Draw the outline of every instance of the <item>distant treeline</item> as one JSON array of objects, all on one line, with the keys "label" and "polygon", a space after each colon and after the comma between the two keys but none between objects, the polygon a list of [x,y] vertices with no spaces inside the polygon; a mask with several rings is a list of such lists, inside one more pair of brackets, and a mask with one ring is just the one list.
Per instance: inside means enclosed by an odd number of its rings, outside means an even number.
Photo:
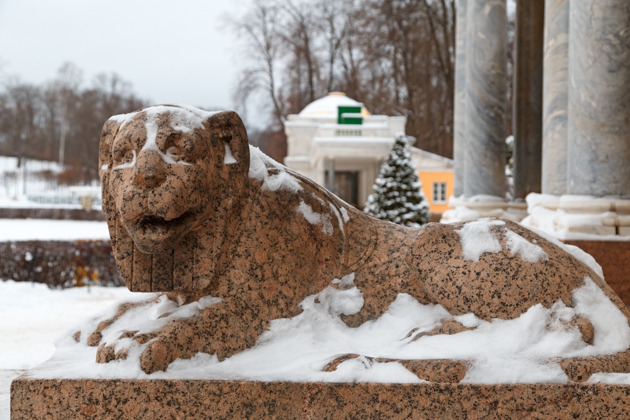
[{"label": "distant treeline", "polygon": [[403,115],[407,117],[407,134],[416,137],[418,145],[423,149],[452,157],[452,113],[454,73],[455,5],[452,0],[253,0],[247,11],[233,26],[242,41],[242,70],[236,93],[237,104],[248,104],[251,94],[262,94],[273,121],[271,128],[281,132],[287,115],[301,111],[306,105],[331,91],[343,91],[350,97],[361,102],[374,114]]},{"label": "distant treeline", "polygon": [[14,78],[9,78],[0,89],[0,155],[15,156],[19,159],[28,158],[55,161],[66,164],[65,182],[88,182],[97,178],[98,145],[102,126],[111,115],[129,112],[142,107],[147,103],[133,93],[130,83],[124,81],[116,74],[98,74],[88,87],[82,85],[82,72],[74,64],[66,63],[59,70],[56,78],[46,83],[36,85]]},{"label": "distant treeline", "polygon": [[[373,114],[402,115],[407,117],[406,133],[417,138],[416,146],[452,158],[452,140],[456,1],[449,0],[251,0],[247,9],[232,25],[241,42],[240,61],[241,72],[236,91],[236,102],[241,105],[251,104],[250,96],[262,97],[271,122],[266,140],[277,141],[281,135],[287,115],[299,112],[308,104],[331,91],[341,91],[364,104]],[[509,44],[513,38],[513,22],[510,22]],[[508,79],[508,92],[512,88]],[[510,52],[507,61],[512,62]]]}]

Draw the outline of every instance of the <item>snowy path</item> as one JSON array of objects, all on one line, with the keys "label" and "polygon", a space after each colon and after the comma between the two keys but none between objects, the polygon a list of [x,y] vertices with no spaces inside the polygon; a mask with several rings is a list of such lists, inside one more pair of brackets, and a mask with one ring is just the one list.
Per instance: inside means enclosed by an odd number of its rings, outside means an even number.
[{"label": "snowy path", "polygon": [[90,291],[85,288],[78,288],[62,290],[51,290],[46,285],[7,281],[0,281],[0,420],[9,419],[10,385],[11,381],[25,370],[33,367],[47,360],[54,352],[54,340],[63,332],[76,324],[115,302],[129,297],[131,293],[125,288],[114,288],[92,287]]},{"label": "snowy path", "polygon": [[108,240],[109,238],[106,222],[102,221],[85,221],[63,220],[33,219],[0,219],[0,241],[52,240]]}]

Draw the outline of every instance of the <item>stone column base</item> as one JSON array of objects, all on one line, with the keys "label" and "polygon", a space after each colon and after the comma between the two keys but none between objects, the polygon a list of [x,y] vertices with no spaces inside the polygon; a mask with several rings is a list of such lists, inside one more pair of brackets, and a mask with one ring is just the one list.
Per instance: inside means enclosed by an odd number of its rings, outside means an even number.
[{"label": "stone column base", "polygon": [[524,202],[507,202],[500,197],[488,196],[475,196],[470,198],[464,197],[452,197],[449,202],[449,206],[453,208],[443,213],[440,223],[451,223],[472,220],[485,217],[500,218],[518,222],[527,216],[527,204]]},{"label": "stone column base", "polygon": [[530,194],[527,198],[529,216],[523,221],[524,225],[540,229],[552,235],[561,240],[630,240],[630,200],[619,199],[614,197],[602,198],[566,195],[560,196],[537,194]]},{"label": "stone column base", "polygon": [[11,389],[11,419],[57,419],[80,418],[108,419],[131,418],[169,418],[178,419],[201,418],[225,419],[244,418],[451,418],[561,418],[625,418],[630,410],[630,385],[590,384],[522,384],[488,385],[428,383],[420,384],[330,383],[303,383],[199,380],[160,380],[30,379],[22,377],[13,381]]}]

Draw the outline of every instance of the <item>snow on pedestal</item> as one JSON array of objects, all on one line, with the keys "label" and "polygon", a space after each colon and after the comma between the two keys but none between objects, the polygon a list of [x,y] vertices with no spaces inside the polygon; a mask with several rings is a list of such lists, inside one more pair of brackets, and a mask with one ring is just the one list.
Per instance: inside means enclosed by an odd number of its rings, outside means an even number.
[{"label": "snow on pedestal", "polygon": [[[630,344],[630,329],[624,317],[588,277],[583,287],[574,291],[575,308],[566,307],[561,301],[549,309],[537,304],[517,319],[484,321],[471,314],[454,317],[456,321],[475,329],[456,334],[425,336],[415,340],[417,334],[429,331],[451,315],[441,305],[423,305],[407,294],[400,294],[384,315],[357,328],[348,328],[339,317],[360,309],[363,303],[361,292],[355,287],[343,290],[330,287],[302,302],[303,313],[293,318],[275,320],[254,347],[219,362],[215,356],[201,353],[189,360],[178,359],[165,371],[148,375],[140,369],[139,357],[145,347],[130,339],[126,342],[128,353],[127,359],[102,365],[95,362],[96,347],[87,346],[87,338],[100,322],[113,315],[113,307],[59,337],[54,357],[31,374],[30,378],[155,379],[222,379],[271,381],[416,383],[423,382],[399,363],[374,361],[379,358],[400,359],[448,359],[467,360],[470,366],[462,383],[567,383],[567,376],[552,358],[608,354],[626,349]],[[157,300],[151,299],[107,328],[103,337],[114,339],[131,325],[149,333],[176,317],[184,317],[218,301],[215,297],[181,306],[161,295]],[[588,317],[595,327],[598,339],[591,345],[584,343],[577,329],[566,330],[561,327],[562,320],[570,319],[576,314]],[[600,374],[592,380],[630,384],[630,374]],[[324,372],[323,367],[344,353],[360,355],[343,362],[332,372]],[[77,343],[72,336],[81,330],[81,340]]]},{"label": "snow on pedestal", "polygon": [[[568,307],[560,300],[549,308],[537,304],[515,319],[485,321],[470,313],[453,317],[442,305],[420,303],[408,294],[400,293],[383,315],[356,328],[349,328],[340,317],[358,313],[364,305],[363,293],[354,285],[354,274],[335,280],[320,292],[304,299],[300,304],[302,313],[294,317],[274,320],[255,346],[220,362],[215,355],[200,353],[188,360],[178,359],[165,371],[146,374],[140,368],[139,358],[148,343],[140,344],[133,339],[119,340],[120,333],[132,328],[140,333],[151,333],[175,319],[190,317],[222,300],[208,296],[196,302],[182,305],[162,295],[144,295],[133,300],[144,303],[128,312],[102,331],[103,343],[117,343],[116,351],[127,352],[126,359],[104,364],[95,363],[96,348],[87,345],[89,335],[103,321],[113,317],[116,307],[110,308],[68,331],[57,340],[54,358],[30,374],[31,378],[154,379],[220,379],[273,381],[418,383],[422,381],[398,362],[380,362],[385,359],[415,360],[422,359],[451,359],[467,361],[469,367],[462,383],[567,383],[568,379],[555,358],[612,354],[630,347],[630,326],[622,313],[587,276],[582,286],[572,292],[574,307]],[[468,223],[459,231],[464,259],[477,260],[481,254],[501,251],[497,235],[489,228],[501,225],[511,252],[529,263],[545,262],[548,257],[542,249],[504,226],[504,222],[488,219]],[[562,324],[576,316],[588,318],[595,330],[595,339],[592,344],[585,343],[577,327],[567,328]],[[449,318],[471,329],[455,334],[424,335]],[[601,269],[593,259],[578,249],[553,241],[601,275]],[[591,381],[630,383],[629,374],[598,374]],[[328,372],[323,369],[340,355],[357,355],[337,365],[336,371]]]}]

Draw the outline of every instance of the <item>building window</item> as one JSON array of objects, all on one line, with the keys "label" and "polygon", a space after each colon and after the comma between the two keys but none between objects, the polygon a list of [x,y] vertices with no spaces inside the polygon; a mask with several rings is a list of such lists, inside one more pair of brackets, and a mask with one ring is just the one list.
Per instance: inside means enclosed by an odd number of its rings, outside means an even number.
[{"label": "building window", "polygon": [[446,188],[446,182],[434,182],[433,185],[433,200],[432,200],[434,204],[446,204],[447,197],[446,194],[447,189]]},{"label": "building window", "polygon": [[342,137],[361,137],[362,135],[362,130],[360,129],[349,129],[346,128],[342,129],[336,129],[335,132],[335,136]]},{"label": "building window", "polygon": [[[345,201],[353,206],[358,207],[358,196],[359,172],[351,171],[334,171],[334,183],[332,192]],[[325,171],[325,179],[328,179],[328,171]]]}]

